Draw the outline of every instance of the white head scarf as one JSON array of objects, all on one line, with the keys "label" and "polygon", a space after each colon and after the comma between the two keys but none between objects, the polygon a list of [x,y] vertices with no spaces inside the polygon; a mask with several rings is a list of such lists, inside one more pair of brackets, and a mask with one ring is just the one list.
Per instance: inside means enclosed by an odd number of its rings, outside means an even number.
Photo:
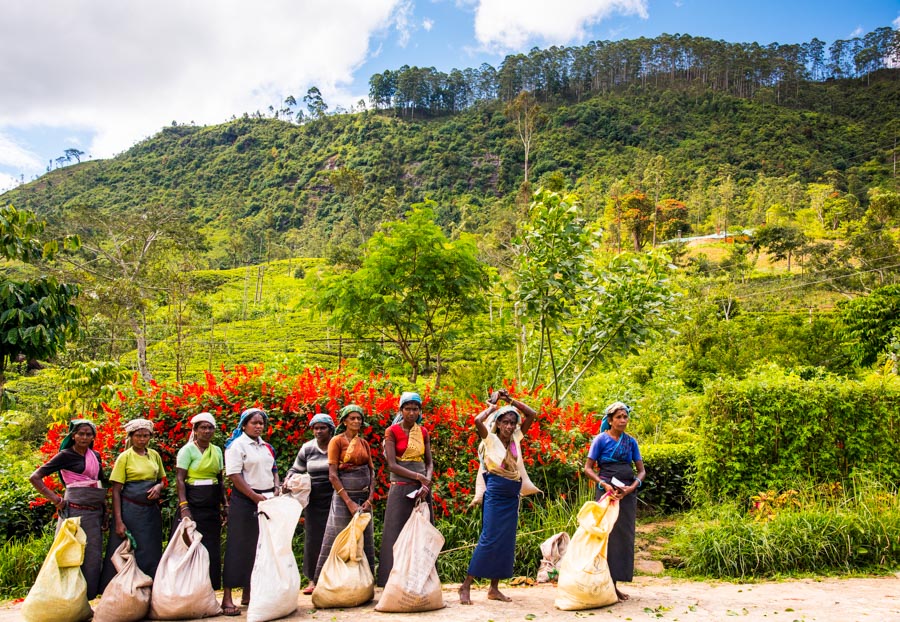
[{"label": "white head scarf", "polygon": [[208,423],[215,427],[216,423],[214,418],[212,414],[208,412],[201,412],[190,419],[190,421],[192,428],[188,441],[190,444],[194,439],[194,429],[198,423]]}]

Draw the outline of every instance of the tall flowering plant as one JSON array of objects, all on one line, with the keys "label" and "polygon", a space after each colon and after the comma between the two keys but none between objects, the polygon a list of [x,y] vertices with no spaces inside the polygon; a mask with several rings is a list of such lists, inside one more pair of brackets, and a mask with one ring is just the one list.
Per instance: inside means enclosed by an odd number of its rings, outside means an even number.
[{"label": "tall flowering plant", "polygon": [[[364,435],[372,447],[376,471],[376,500],[387,497],[388,473],[381,453],[384,433],[398,411],[399,397],[405,385],[381,374],[363,374],[341,367],[337,369],[309,368],[298,374],[268,371],[261,365],[221,369],[218,374],[206,372],[203,381],[178,384],[140,383],[136,375],[129,386],[118,391],[115,398],[94,415],[99,427],[95,445],[107,466],[124,446],[123,423],[139,416],[155,422],[154,442],[169,475],[173,475],[176,453],[190,435],[190,417],[202,411],[212,412],[220,426],[218,444],[237,426],[240,413],[248,407],[260,407],[269,413],[269,426],[264,437],[275,447],[281,473],[288,468],[302,443],[313,437],[307,423],[317,413],[329,413],[334,419],[345,404],[356,403],[366,411]],[[425,427],[431,436],[435,467],[434,499],[437,517],[464,510],[471,500],[478,466],[477,447],[479,440],[472,420],[486,405],[475,396],[462,400],[452,399],[446,392],[427,388],[422,394]],[[549,493],[563,493],[573,486],[581,467],[589,441],[599,430],[599,419],[576,404],[563,408],[513,383],[506,384],[511,395],[531,403],[538,411],[535,424],[523,443],[526,465],[535,482]],[[51,428],[41,452],[47,459],[57,452],[66,427],[58,425]]]}]

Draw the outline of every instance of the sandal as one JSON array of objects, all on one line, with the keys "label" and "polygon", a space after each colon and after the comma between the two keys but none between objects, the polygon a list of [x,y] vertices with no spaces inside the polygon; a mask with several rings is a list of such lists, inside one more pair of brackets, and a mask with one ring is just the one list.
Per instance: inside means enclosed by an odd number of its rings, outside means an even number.
[{"label": "sandal", "polygon": [[303,591],[302,593],[305,595],[311,595],[313,592],[315,588],[315,583],[310,582],[307,586]]},{"label": "sandal", "polygon": [[222,615],[227,616],[236,616],[240,615],[241,611],[240,607],[234,605],[226,607],[222,607]]}]

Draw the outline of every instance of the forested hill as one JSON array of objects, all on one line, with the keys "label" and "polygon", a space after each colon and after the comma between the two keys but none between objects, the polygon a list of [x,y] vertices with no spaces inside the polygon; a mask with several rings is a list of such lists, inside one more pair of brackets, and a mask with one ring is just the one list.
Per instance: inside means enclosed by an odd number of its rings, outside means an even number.
[{"label": "forested hill", "polygon": [[[397,108],[328,115],[298,123],[256,114],[208,127],[173,125],[111,160],[84,162],[53,171],[0,197],[0,202],[35,211],[63,229],[75,214],[145,213],[160,206],[190,214],[192,224],[207,242],[210,267],[230,267],[298,251],[321,256],[335,239],[363,240],[381,222],[398,217],[413,203],[432,198],[440,223],[448,229],[488,229],[513,212],[524,176],[524,151],[510,102],[486,99],[453,114],[410,114]],[[779,102],[774,89],[759,88],[748,98],[690,82],[657,86],[648,81],[594,94],[580,94],[581,102],[562,99],[532,102],[538,106],[530,157],[529,181],[565,184],[579,190],[589,208],[600,213],[606,192],[615,184],[624,191],[643,188],[653,156],[664,156],[666,167],[656,194],[685,202],[694,232],[711,228],[712,193],[725,180],[732,186],[727,200],[734,204],[730,223],[758,223],[770,205],[802,202],[806,183],[824,182],[865,202],[868,187],[895,187],[896,140],[900,133],[900,69],[881,69],[861,77],[826,81],[794,81],[789,105]],[[766,198],[752,197],[761,183],[773,189]]]}]

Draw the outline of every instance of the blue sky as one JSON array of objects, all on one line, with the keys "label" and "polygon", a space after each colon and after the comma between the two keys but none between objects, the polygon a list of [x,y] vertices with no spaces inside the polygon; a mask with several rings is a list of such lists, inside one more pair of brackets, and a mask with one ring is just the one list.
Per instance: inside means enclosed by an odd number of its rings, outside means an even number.
[{"label": "blue sky", "polygon": [[827,42],[860,35],[882,26],[900,27],[900,4],[895,0],[780,0],[658,0],[302,0],[153,0],[5,0],[0,29],[0,191],[40,174],[69,147],[85,151],[85,158],[109,158],[173,122],[210,124],[277,104],[291,93],[300,99],[310,86],[318,85],[330,107],[349,106],[368,95],[368,79],[373,73],[409,64],[446,70],[490,63],[497,67],[505,55],[551,45],[578,45],[593,40],[615,40],[679,33],[731,41],[801,43],[817,37]]}]

